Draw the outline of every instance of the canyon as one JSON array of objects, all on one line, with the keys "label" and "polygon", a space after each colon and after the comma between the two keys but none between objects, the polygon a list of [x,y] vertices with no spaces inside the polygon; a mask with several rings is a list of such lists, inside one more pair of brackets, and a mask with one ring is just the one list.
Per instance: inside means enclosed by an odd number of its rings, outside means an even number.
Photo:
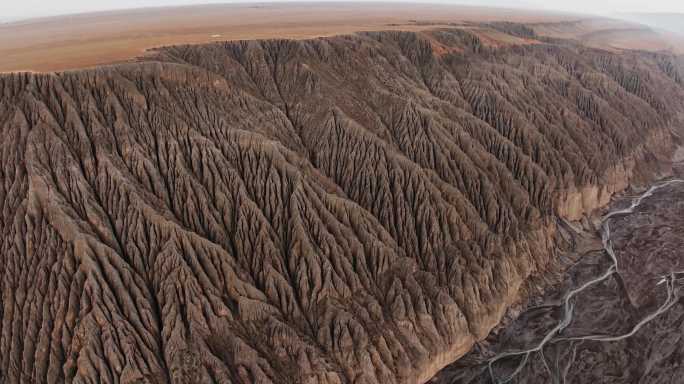
[{"label": "canyon", "polygon": [[[415,31],[386,30],[302,39],[259,39],[152,48],[132,62],[53,73],[14,72],[0,75],[0,383],[425,383],[439,373],[451,375],[456,365],[478,360],[471,351],[500,334],[502,320],[547,285],[539,279],[559,275],[561,255],[574,250],[568,225],[590,229],[592,217],[607,208],[615,197],[678,172],[671,160],[681,144],[683,98],[682,61],[673,53],[585,46],[574,39],[541,35],[530,24],[488,21],[470,25],[427,25]],[[626,288],[632,302],[651,302],[632,275]],[[612,234],[619,255],[629,249],[630,231],[620,229]],[[525,375],[541,372],[541,365],[531,363]],[[459,376],[482,366],[460,365]]]}]

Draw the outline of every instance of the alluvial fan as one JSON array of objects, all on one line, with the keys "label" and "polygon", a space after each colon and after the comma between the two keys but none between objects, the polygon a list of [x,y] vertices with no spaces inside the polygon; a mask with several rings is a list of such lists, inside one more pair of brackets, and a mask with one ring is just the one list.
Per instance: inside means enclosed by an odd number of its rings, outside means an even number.
[{"label": "alluvial fan", "polygon": [[678,121],[683,93],[676,62],[667,55],[636,52],[611,53],[538,37],[528,28],[506,23],[486,26],[514,38],[515,44],[485,41],[475,31],[443,29],[418,33],[377,32],[301,41],[271,40],[160,48],[137,63],[55,74],[8,74],[0,77],[0,382],[204,383],[414,383],[427,381],[435,372],[466,353],[499,322],[505,310],[519,299],[522,283],[554,262],[556,216],[575,220],[603,205],[632,180],[647,180],[666,170],[659,161],[673,153],[672,128]]}]

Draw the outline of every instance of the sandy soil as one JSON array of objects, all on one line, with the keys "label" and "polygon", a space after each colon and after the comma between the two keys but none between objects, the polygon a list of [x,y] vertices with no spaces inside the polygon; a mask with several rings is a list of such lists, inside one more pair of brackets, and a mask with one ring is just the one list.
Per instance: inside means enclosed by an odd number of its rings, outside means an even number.
[{"label": "sandy soil", "polygon": [[480,22],[499,20],[536,23],[575,20],[576,15],[546,13],[505,9],[446,5],[369,3],[363,4],[340,3],[312,4],[304,3],[272,4],[243,4],[156,8],[65,16],[37,19],[0,25],[0,72],[27,70],[34,71],[57,71],[125,61],[143,54],[146,49],[164,45],[243,39],[276,38],[306,38],[351,33],[358,31],[395,29],[416,30],[431,28],[443,23]]}]

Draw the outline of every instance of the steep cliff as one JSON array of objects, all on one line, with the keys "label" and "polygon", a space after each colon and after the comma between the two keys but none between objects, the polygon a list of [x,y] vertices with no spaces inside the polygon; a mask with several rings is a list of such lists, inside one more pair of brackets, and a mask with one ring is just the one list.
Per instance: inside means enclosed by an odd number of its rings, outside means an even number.
[{"label": "steep cliff", "polygon": [[161,48],[138,63],[56,74],[13,74],[0,76],[0,382],[41,382],[420,383],[466,352],[496,325],[528,276],[542,271],[554,257],[555,216],[577,219],[605,203],[635,178],[646,179],[664,170],[657,159],[671,155],[671,126],[678,123],[682,87],[676,63],[665,55],[634,52],[615,54],[560,42],[542,42],[527,30],[506,24],[486,27],[515,34],[514,44],[490,44],[474,31],[447,29],[419,33],[379,32],[302,41],[272,40]]}]

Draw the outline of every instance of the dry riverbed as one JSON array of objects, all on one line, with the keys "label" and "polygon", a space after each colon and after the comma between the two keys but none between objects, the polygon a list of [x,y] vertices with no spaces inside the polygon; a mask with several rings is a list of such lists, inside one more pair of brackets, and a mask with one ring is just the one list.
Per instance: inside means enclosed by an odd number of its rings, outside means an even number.
[{"label": "dry riverbed", "polygon": [[[684,374],[684,367],[681,363],[684,356],[684,306],[680,297],[684,290],[684,261],[684,182],[660,182],[650,196],[641,191],[620,198],[611,206],[608,237],[602,245],[592,229],[575,231],[569,223],[561,226],[571,250],[562,260],[569,267],[557,287],[540,297],[531,299],[517,318],[494,333],[466,357],[443,371],[432,381],[436,383],[656,383],[676,383]],[[613,246],[615,261],[603,246]],[[636,203],[633,212],[624,209]]]}]

